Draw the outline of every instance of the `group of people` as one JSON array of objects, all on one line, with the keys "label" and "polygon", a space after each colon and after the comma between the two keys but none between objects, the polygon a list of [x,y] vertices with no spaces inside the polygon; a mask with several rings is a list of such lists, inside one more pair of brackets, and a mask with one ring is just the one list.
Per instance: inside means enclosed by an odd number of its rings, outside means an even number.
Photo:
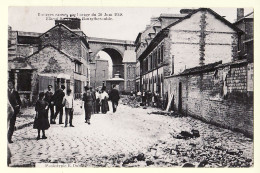
[{"label": "group of people", "polygon": [[96,91],[93,91],[91,86],[90,88],[86,86],[85,88],[85,92],[83,95],[83,99],[85,111],[86,123],[90,124],[90,122],[89,122],[91,114],[97,114],[101,112],[101,113],[106,114],[109,110],[108,100],[111,100],[113,109],[113,112],[116,112],[116,107],[117,109],[119,98],[120,100],[119,92],[116,88],[116,85],[113,85],[113,89],[109,92],[109,95],[106,91],[106,87],[104,85],[101,89],[97,88]]},{"label": "group of people", "polygon": [[[41,139],[40,138],[40,133],[42,130],[42,139],[47,139],[45,132],[50,126],[52,124],[56,124],[56,119],[59,113],[59,124],[63,124],[63,109],[65,106],[65,127],[69,126],[74,127],[72,121],[73,119],[74,105],[75,107],[74,100],[71,89],[67,89],[67,94],[65,94],[65,87],[63,84],[54,94],[52,91],[52,85],[48,85],[48,89],[45,93],[40,91],[38,99],[36,102],[35,107],[36,114],[33,126],[33,128],[38,130],[37,140]],[[97,88],[96,91],[92,91],[92,87],[84,86],[85,91],[83,95],[81,109],[84,104],[85,116],[85,123],[90,124],[91,115],[99,113],[100,111],[105,114],[109,111],[108,100],[111,100],[113,109],[115,113],[117,108],[119,99],[120,99],[119,92],[116,88],[116,85],[113,85],[113,88],[109,94],[106,92],[106,88],[104,85],[101,89]],[[8,118],[9,123],[8,136],[8,142],[13,144],[12,137],[13,133],[15,129],[15,124],[16,118],[20,111],[21,104],[21,100],[18,92],[14,90],[14,82],[10,80],[8,82],[8,112],[11,112]],[[50,111],[50,124],[48,119],[48,114]],[[56,108],[56,112],[54,112],[54,107]]]},{"label": "group of people", "polygon": [[150,90],[146,91],[145,90],[142,92],[137,92],[137,96],[141,98],[143,106],[150,106],[160,108],[162,108],[162,96],[161,98],[159,94],[156,90],[156,92],[151,92]]}]

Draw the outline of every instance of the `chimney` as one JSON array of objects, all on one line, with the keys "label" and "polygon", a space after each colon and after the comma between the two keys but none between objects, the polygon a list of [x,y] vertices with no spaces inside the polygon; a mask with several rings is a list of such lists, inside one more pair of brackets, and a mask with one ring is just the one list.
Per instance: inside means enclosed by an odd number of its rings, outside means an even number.
[{"label": "chimney", "polygon": [[244,8],[237,8],[237,20],[239,20],[244,17]]}]

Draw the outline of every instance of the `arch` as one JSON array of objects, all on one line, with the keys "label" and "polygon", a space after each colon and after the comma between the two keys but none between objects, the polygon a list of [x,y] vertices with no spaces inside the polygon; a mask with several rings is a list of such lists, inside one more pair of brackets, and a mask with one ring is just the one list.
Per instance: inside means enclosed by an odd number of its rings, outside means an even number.
[{"label": "arch", "polygon": [[96,57],[97,54],[101,51],[103,51],[107,53],[110,57],[112,61],[112,76],[113,78],[115,74],[119,73],[121,78],[124,78],[124,69],[123,60],[124,52],[118,48],[114,46],[106,45],[96,45],[95,49],[92,56],[92,60],[94,61]]}]

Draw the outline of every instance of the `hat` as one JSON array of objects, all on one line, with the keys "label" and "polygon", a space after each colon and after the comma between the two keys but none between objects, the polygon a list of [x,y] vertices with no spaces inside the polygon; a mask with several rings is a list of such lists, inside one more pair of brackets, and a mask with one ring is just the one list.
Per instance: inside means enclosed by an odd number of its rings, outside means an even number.
[{"label": "hat", "polygon": [[106,86],[103,86],[101,90],[106,90]]},{"label": "hat", "polygon": [[67,93],[71,93],[71,91],[73,90],[69,89],[68,88]]},{"label": "hat", "polygon": [[84,90],[89,90],[89,87],[87,86],[83,87],[86,89]]}]

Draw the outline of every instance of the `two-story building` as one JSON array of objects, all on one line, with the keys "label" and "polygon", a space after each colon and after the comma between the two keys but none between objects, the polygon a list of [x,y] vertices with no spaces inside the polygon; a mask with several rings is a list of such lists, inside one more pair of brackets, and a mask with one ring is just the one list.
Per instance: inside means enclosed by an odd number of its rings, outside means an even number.
[{"label": "two-story building", "polygon": [[[10,42],[9,47],[9,78],[14,78],[16,85],[16,89],[25,88],[23,85],[30,85],[30,91],[26,91],[30,95],[26,97],[29,102],[34,102],[39,92],[46,91],[48,85],[50,84],[54,86],[54,90],[58,89],[62,83],[65,85],[68,90],[69,87],[73,91],[75,98],[80,98],[84,90],[84,86],[89,84],[89,57],[90,52],[87,36],[80,29],[80,19],[69,18],[67,19],[59,20],[55,21],[55,26],[43,33],[30,33],[18,31],[11,31],[10,27],[9,38]],[[20,74],[22,71],[28,75],[30,80],[20,80],[17,78],[22,78]]]},{"label": "two-story building", "polygon": [[139,34],[135,42],[137,46],[136,48],[137,58],[140,63],[140,89],[149,90],[153,92],[157,91],[162,95],[165,89],[164,80],[166,76],[175,75],[181,73],[186,69],[201,65],[212,63],[222,60],[224,63],[237,59],[237,43],[242,31],[237,28],[224,18],[212,10],[207,8],[200,8],[191,10],[185,9],[181,10],[181,14],[162,14],[157,18],[151,18],[151,22],[144,31]]}]

